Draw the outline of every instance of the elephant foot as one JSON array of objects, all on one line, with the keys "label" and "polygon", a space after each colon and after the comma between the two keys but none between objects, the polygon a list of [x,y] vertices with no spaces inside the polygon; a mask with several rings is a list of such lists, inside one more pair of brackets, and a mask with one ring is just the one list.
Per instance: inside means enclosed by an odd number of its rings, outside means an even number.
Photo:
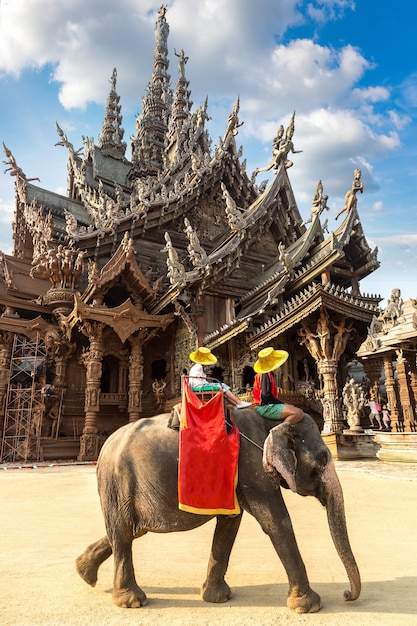
[{"label": "elephant foot", "polygon": [[206,580],[201,589],[201,597],[203,601],[214,603],[220,603],[228,601],[232,597],[232,593],[230,588],[225,581],[219,582],[215,584],[209,584]]},{"label": "elephant foot", "polygon": [[320,596],[312,590],[310,588],[305,594],[301,595],[297,595],[296,591],[291,592],[287,599],[287,604],[288,608],[292,609],[297,613],[309,613],[318,612],[321,607],[321,603]]},{"label": "elephant foot", "polygon": [[76,569],[81,578],[88,584],[94,587],[97,581],[98,571],[100,565],[113,553],[107,535],[99,540],[87,547],[85,551],[76,560]]},{"label": "elephant foot", "polygon": [[139,608],[143,606],[147,605],[148,601],[146,595],[139,586],[135,585],[133,589],[113,591],[113,603],[117,606],[124,608]]},{"label": "elephant foot", "polygon": [[85,582],[93,587],[96,585],[97,579],[98,569],[97,565],[88,558],[83,554],[76,558],[76,570],[80,576]]}]

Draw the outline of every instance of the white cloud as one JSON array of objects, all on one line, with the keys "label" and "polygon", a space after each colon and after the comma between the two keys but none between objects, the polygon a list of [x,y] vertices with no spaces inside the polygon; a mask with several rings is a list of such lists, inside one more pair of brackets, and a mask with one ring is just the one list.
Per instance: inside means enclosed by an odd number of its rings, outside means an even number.
[{"label": "white cloud", "polygon": [[355,89],[353,93],[360,99],[364,102],[368,102],[375,103],[389,100],[390,94],[390,90],[385,87],[378,86],[376,87],[366,87],[368,88]]},{"label": "white cloud", "polygon": [[376,212],[379,212],[383,210],[383,202],[381,201],[377,201],[372,204],[372,210]]},{"label": "white cloud", "polygon": [[392,235],[379,237],[377,238],[378,242],[382,245],[389,246],[391,245],[397,247],[399,246],[406,249],[409,249],[415,252],[417,248],[417,233],[401,233]]},{"label": "white cloud", "polygon": [[355,9],[355,4],[354,0],[316,0],[315,6],[312,2],[307,4],[307,11],[310,17],[319,24],[322,24],[329,20],[333,20],[341,17],[346,9]]},{"label": "white cloud", "polygon": [[0,223],[2,226],[0,229],[0,249],[7,254],[11,254],[12,250],[11,231],[11,225],[13,220],[15,205],[11,202],[5,202],[0,197]]}]

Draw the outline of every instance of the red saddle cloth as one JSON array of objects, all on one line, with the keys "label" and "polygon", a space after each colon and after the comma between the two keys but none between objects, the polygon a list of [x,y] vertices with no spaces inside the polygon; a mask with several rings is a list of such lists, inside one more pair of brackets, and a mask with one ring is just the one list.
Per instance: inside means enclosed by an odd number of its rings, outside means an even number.
[{"label": "red saddle cloth", "polygon": [[181,411],[178,489],[180,510],[204,515],[219,514],[235,514],[241,512],[236,495],[236,489],[238,474],[238,461],[240,442],[239,431],[234,423],[229,434],[226,429],[223,393],[221,389],[205,403],[193,392],[184,377]]}]

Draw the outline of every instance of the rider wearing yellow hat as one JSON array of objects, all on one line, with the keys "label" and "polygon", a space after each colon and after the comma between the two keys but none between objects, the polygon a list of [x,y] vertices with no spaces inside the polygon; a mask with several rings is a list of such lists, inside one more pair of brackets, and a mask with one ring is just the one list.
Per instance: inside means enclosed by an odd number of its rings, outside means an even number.
[{"label": "rider wearing yellow hat", "polygon": [[283,350],[276,350],[272,347],[268,347],[261,350],[258,354],[258,359],[253,367],[256,373],[253,389],[253,394],[255,407],[258,413],[266,418],[280,420],[294,424],[302,420],[304,414],[301,409],[290,404],[282,402],[278,397],[278,389],[272,372],[282,366],[287,360],[289,355],[287,351]]},{"label": "rider wearing yellow hat", "polygon": [[197,391],[208,386],[212,389],[222,389],[227,399],[234,408],[241,409],[251,406],[251,403],[242,401],[232,393],[229,386],[224,383],[209,383],[204,369],[204,365],[213,365],[217,362],[217,358],[211,352],[209,348],[204,347],[200,347],[195,351],[190,353],[189,358],[194,364],[190,369],[188,383],[191,389]]}]

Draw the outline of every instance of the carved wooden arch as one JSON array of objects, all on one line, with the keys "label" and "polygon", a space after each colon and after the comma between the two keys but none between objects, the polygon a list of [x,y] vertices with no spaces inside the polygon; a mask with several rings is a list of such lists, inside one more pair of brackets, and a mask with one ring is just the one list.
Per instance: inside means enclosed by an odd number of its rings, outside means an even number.
[{"label": "carved wooden arch", "polygon": [[101,298],[123,277],[123,283],[127,290],[131,292],[133,298],[141,298],[145,308],[149,306],[155,298],[155,293],[151,286],[139,267],[135,257],[135,251],[132,238],[126,233],[116,252],[101,270],[98,276],[92,282],[89,287],[83,295],[83,300],[87,303],[92,302],[97,296]]}]

